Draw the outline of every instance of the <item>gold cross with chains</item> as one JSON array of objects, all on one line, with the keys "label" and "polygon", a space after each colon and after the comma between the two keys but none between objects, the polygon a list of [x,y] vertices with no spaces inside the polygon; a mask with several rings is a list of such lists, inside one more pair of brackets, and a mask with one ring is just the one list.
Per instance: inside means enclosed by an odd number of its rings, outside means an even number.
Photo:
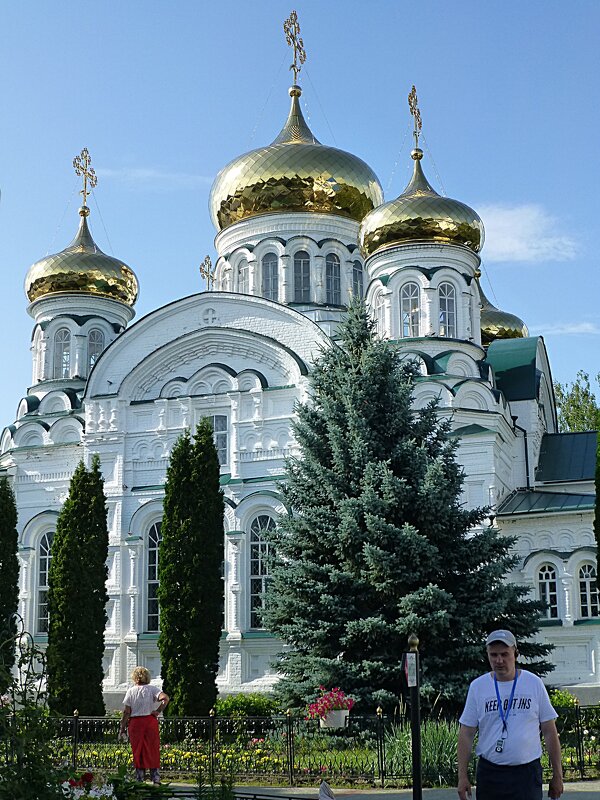
[{"label": "gold cross with chains", "polygon": [[206,281],[208,291],[211,291],[214,287],[216,268],[217,266],[213,267],[211,259],[209,255],[206,255],[203,261],[200,265],[200,274]]},{"label": "gold cross with chains", "polygon": [[294,73],[294,84],[296,84],[298,79],[298,74],[301,69],[301,65],[305,63],[306,57],[306,53],[304,48],[303,39],[299,36],[300,32],[300,25],[299,25],[296,11],[292,10],[288,19],[285,20],[283,27],[286,37],[286,41],[289,46],[293,47],[294,53],[294,60],[290,68]]},{"label": "gold cross with chains", "polygon": [[87,202],[87,198],[93,188],[97,187],[97,176],[94,169],[91,166],[91,158],[87,148],[83,148],[80,155],[76,156],[73,160],[73,166],[78,176],[83,176],[83,188],[80,193],[83,197],[83,205],[86,206]]},{"label": "gold cross with chains", "polygon": [[418,101],[416,87],[413,85],[411,90],[408,96],[408,100],[410,111],[414,119],[414,128],[413,133],[415,140],[415,147],[418,148],[419,144],[419,137],[421,132],[422,126],[421,114],[418,105]]}]

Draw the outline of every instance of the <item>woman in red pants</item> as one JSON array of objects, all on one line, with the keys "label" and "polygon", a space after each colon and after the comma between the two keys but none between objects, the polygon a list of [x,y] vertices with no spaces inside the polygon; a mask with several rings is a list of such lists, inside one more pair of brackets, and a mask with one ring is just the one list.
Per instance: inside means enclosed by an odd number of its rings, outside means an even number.
[{"label": "woman in red pants", "polygon": [[168,695],[150,684],[150,672],[144,667],[137,666],[133,671],[131,676],[134,686],[128,689],[123,700],[124,709],[121,722],[121,736],[128,732],[133,754],[133,759],[136,772],[136,780],[141,781],[145,780],[145,770],[150,768],[150,776],[153,783],[159,784],[160,751],[159,730],[157,717],[170,701]]}]

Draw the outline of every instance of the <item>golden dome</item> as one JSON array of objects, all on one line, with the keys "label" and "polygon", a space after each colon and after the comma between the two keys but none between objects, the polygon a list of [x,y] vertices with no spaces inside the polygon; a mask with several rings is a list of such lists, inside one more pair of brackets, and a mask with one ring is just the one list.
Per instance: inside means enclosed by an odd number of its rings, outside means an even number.
[{"label": "golden dome", "polygon": [[135,303],[138,293],[138,281],[133,271],[119,260],[104,253],[97,247],[87,226],[88,207],[84,205],[79,211],[81,219],[77,234],[69,246],[59,253],[45,257],[31,266],[25,280],[25,291],[31,302],[43,296],[63,292],[92,294],[107,297],[124,303],[131,306]]},{"label": "golden dome", "polygon": [[477,253],[481,250],[484,240],[484,229],[482,221],[475,211],[462,202],[441,196],[430,186],[424,174],[420,162],[424,153],[416,147],[410,154],[414,161],[414,173],[404,192],[396,199],[377,208],[365,217],[360,227],[360,245],[365,258],[382,248],[413,241],[439,242],[463,245]]},{"label": "golden dome", "polygon": [[291,98],[291,109],[284,127],[271,145],[251,151],[233,160],[220,171],[212,187],[209,201],[211,216],[216,228],[221,230],[238,221],[261,214],[284,212],[314,212],[335,214],[361,221],[365,215],[383,201],[383,193],[377,177],[367,164],[357,157],[341,150],[323,145],[314,137],[303,117],[298,100],[302,90],[297,86],[292,86],[289,91]]},{"label": "golden dome", "polygon": [[476,277],[477,283],[480,294],[482,306],[481,311],[481,324],[480,322],[482,343],[485,346],[498,339],[505,339],[524,338],[529,336],[529,332],[525,323],[515,315],[498,309],[492,305],[485,295],[479,281],[479,277]]}]

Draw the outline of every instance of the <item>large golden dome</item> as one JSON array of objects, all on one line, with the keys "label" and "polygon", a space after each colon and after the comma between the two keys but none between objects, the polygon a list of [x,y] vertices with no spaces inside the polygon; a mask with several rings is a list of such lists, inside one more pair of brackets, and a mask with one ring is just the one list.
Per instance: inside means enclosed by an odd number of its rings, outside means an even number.
[{"label": "large golden dome", "polygon": [[284,212],[314,212],[335,214],[361,221],[365,215],[383,201],[383,193],[376,175],[364,161],[344,151],[323,145],[314,137],[303,117],[299,102],[301,90],[298,86],[292,86],[289,91],[291,98],[291,109],[284,127],[271,145],[251,151],[235,159],[221,170],[212,187],[209,201],[211,216],[216,228],[221,230],[238,221],[261,214]]},{"label": "large golden dome", "polygon": [[81,219],[77,234],[69,246],[59,253],[45,257],[31,266],[25,280],[25,291],[31,302],[43,296],[63,292],[92,294],[107,297],[124,303],[131,306],[135,303],[138,293],[138,281],[133,271],[121,261],[102,252],[95,243],[87,226],[88,207],[84,205],[79,211]]},{"label": "large golden dome", "polygon": [[505,339],[524,338],[529,336],[529,332],[525,323],[516,315],[500,310],[491,304],[483,291],[478,277],[476,277],[481,299],[481,323],[480,321],[482,344],[486,346],[499,339]]},{"label": "large golden dome", "polygon": [[414,173],[404,192],[396,199],[380,206],[366,216],[362,222],[360,230],[360,245],[365,258],[380,249],[408,242],[420,241],[449,243],[463,245],[477,253],[481,250],[484,240],[484,229],[482,221],[475,211],[462,202],[441,196],[430,186],[424,174],[420,162],[424,153],[416,147],[411,154],[414,161]]}]

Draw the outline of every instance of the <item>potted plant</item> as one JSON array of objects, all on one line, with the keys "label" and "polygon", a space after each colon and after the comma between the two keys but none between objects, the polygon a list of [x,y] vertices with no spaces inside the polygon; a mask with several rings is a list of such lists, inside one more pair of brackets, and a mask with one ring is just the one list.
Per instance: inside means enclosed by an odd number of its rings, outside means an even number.
[{"label": "potted plant", "polygon": [[307,719],[314,719],[319,718],[320,728],[333,728],[346,727],[349,713],[355,703],[354,699],[346,695],[342,690],[337,687],[327,690],[325,686],[319,686],[320,695],[313,702],[308,705],[307,712]]}]

